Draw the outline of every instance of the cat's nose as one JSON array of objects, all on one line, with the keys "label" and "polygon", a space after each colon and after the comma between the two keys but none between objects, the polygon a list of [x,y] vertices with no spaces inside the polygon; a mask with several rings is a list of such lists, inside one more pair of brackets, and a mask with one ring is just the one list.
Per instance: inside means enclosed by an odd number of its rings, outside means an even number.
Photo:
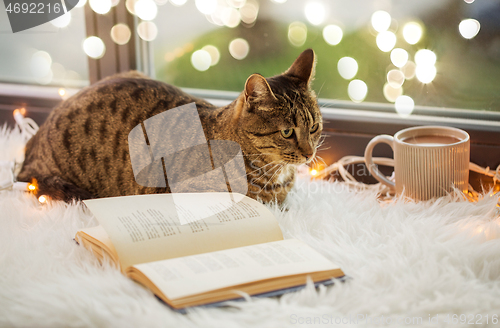
[{"label": "cat's nose", "polygon": [[307,159],[305,160],[309,160],[313,155],[312,153],[308,153],[306,154],[301,154]]}]

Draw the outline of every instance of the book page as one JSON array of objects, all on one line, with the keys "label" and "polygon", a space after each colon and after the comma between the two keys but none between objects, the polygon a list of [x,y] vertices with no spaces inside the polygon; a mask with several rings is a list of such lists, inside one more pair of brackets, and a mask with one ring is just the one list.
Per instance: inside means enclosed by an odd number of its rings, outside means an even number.
[{"label": "book page", "polygon": [[202,253],[284,239],[276,220],[268,209],[260,203],[241,194],[219,193],[203,193],[201,194],[156,194],[105,198],[84,201],[108,234],[116,250],[122,269],[135,264]]},{"label": "book page", "polygon": [[133,273],[134,269],[139,271],[147,277],[168,299],[173,300],[193,295],[201,294],[206,292],[268,279],[324,271],[338,270],[337,276],[342,276],[343,274],[339,267],[299,240],[290,239],[280,241],[236,248],[220,251],[136,265],[128,269],[127,273]]}]

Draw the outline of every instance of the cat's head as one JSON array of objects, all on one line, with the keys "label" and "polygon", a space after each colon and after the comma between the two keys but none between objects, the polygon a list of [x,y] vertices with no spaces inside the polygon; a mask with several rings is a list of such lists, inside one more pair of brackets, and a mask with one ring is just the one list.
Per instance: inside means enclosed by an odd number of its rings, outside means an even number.
[{"label": "cat's head", "polygon": [[253,74],[247,79],[244,90],[239,98],[238,122],[241,134],[251,145],[252,151],[262,155],[258,158],[268,163],[277,162],[284,164],[303,164],[311,161],[315,155],[322,130],[322,118],[315,94],[311,87],[311,83],[314,77],[315,55],[313,50],[309,49],[301,53],[288,70],[282,74],[265,79],[261,74]]}]

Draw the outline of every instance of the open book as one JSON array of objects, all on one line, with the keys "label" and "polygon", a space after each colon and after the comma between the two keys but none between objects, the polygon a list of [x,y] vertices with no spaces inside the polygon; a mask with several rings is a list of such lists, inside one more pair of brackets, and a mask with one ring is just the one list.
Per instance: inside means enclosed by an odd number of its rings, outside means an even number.
[{"label": "open book", "polygon": [[315,282],[323,281],[345,275],[339,267],[301,241],[290,239],[284,240],[276,219],[264,205],[243,195],[232,193],[204,193],[200,194],[156,194],[106,198],[83,201],[102,225],[77,231],[75,239],[93,252],[101,261],[105,256],[118,265],[124,274],[150,289],[162,300],[175,309],[239,298],[242,292],[253,295],[304,285],[309,277]]}]

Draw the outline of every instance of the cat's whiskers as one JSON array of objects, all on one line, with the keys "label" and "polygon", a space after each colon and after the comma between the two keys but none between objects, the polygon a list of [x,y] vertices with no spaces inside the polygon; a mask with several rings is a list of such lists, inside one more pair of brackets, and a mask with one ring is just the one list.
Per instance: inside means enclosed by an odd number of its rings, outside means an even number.
[{"label": "cat's whiskers", "polygon": [[[271,165],[277,162],[278,161],[274,161],[272,162],[267,164],[261,167],[259,167],[259,168],[244,175],[237,178],[240,178],[244,176],[248,176],[253,173],[257,171],[259,171],[263,169],[267,166]],[[262,173],[264,174],[267,172]]]},{"label": "cat's whiskers", "polygon": [[263,187],[264,188],[261,188],[265,190],[266,186],[272,181],[275,175],[280,173],[286,165],[284,164],[276,164],[280,166],[280,168],[276,170],[276,171],[271,177],[268,181]]},{"label": "cat's whiskers", "polygon": [[[264,177],[268,176],[268,173],[273,171],[274,170],[275,170],[270,179],[274,176],[279,169],[275,169],[279,166],[283,166],[282,165],[281,163],[277,163],[269,170],[265,171],[262,175],[257,178],[253,179],[254,183],[255,182],[262,179]],[[276,162],[275,160],[273,163]]]}]

